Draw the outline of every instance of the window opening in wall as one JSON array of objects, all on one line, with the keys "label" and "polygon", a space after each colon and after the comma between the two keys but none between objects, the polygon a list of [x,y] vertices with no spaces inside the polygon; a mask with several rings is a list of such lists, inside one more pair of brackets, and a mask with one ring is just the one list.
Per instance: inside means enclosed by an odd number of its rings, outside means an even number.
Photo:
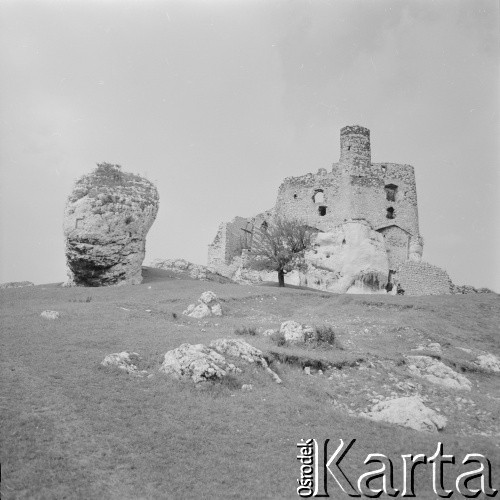
[{"label": "window opening in wall", "polygon": [[389,184],[385,186],[386,199],[389,201],[396,201],[397,186],[393,184]]},{"label": "window opening in wall", "polygon": [[342,242],[342,245],[345,245],[346,243],[346,239],[344,238]]},{"label": "window opening in wall", "polygon": [[387,169],[387,166],[386,165],[382,165],[381,168],[383,173],[385,173]]},{"label": "window opening in wall", "polygon": [[297,199],[297,194],[295,194],[293,195],[294,199]]},{"label": "window opening in wall", "polygon": [[347,149],[349,152],[351,150],[351,146],[348,146]]},{"label": "window opening in wall", "polygon": [[267,231],[268,227],[268,225],[267,221],[263,221],[265,222],[262,222],[261,227],[262,231]]},{"label": "window opening in wall", "polygon": [[387,210],[386,217],[389,219],[394,219],[395,217],[395,212],[393,207],[388,207]]},{"label": "window opening in wall", "polygon": [[313,202],[316,203],[324,203],[325,199],[324,197],[324,193],[322,189],[316,189],[313,196]]},{"label": "window opening in wall", "polygon": [[319,206],[318,208],[318,212],[320,216],[325,216],[326,214],[327,207],[325,206]]}]

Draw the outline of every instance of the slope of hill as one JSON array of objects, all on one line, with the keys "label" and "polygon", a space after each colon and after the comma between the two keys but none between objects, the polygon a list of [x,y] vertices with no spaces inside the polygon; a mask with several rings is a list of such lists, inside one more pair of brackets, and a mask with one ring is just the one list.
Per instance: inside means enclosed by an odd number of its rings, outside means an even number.
[{"label": "slope of hill", "polygon": [[[342,470],[353,479],[371,468],[363,463],[368,453],[383,453],[394,462],[395,486],[402,488],[402,454],[435,453],[438,442],[443,442],[445,453],[456,456],[456,465],[445,465],[445,486],[452,489],[457,475],[471,468],[460,464],[467,453],[483,453],[492,463],[493,485],[498,489],[500,452],[499,401],[499,374],[487,372],[475,363],[478,353],[499,354],[500,297],[496,294],[409,297],[372,295],[333,295],[300,289],[250,286],[200,281],[168,271],[149,270],[143,285],[100,288],[65,288],[47,285],[1,290],[1,430],[2,498],[295,498],[300,469],[297,444],[302,439],[331,440],[331,454],[342,440],[357,440],[342,463]],[[284,383],[278,385],[260,368],[240,363],[244,373],[200,387],[170,379],[157,371],[165,353],[183,343],[206,343],[220,337],[235,338],[235,329],[255,328],[258,334],[237,336],[262,350]],[[440,434],[428,434],[391,424],[374,422],[362,417],[377,401],[419,393],[427,405],[448,419],[448,424]],[[291,319],[305,324],[332,327],[336,337],[336,347],[279,346],[261,333]],[[407,355],[431,355],[471,381],[471,391],[460,391],[437,385],[410,372]],[[141,366],[154,376],[141,378],[99,365],[108,353],[135,351],[143,357]],[[208,289],[220,297],[225,316],[199,320],[182,316],[182,311]],[[437,498],[432,489],[432,466],[416,467],[417,498]],[[347,498],[330,476],[329,489],[332,498]],[[60,318],[52,321],[39,316],[43,310],[58,310]],[[253,391],[241,391],[242,384],[252,384]]]}]

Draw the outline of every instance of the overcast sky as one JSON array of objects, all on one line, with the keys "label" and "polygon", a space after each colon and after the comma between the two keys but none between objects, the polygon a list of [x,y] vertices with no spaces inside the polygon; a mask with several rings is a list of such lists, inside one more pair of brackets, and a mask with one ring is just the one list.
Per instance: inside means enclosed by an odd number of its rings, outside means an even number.
[{"label": "overcast sky", "polygon": [[424,260],[445,268],[455,283],[490,287],[500,293],[499,101],[499,9],[497,0],[403,1],[314,0],[110,1],[1,1],[0,6],[0,97],[1,237],[0,282],[26,280],[42,284],[66,279],[62,220],[64,204],[75,180],[103,161],[121,164],[124,170],[142,174],[158,186],[161,207],[147,240],[146,263],[155,258],[181,257],[204,265],[219,223],[239,216],[250,216],[273,207],[281,180],[331,166],[339,157],[339,130],[348,123],[371,128],[372,161],[408,163],[415,166],[421,231],[425,241]]}]

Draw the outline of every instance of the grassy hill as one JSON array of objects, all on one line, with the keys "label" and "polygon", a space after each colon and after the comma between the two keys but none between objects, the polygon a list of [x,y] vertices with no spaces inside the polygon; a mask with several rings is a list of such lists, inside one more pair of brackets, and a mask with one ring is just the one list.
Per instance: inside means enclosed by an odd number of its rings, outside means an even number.
[{"label": "grassy hill", "polygon": [[[447,454],[455,454],[458,465],[445,465],[445,486],[452,488],[456,477],[468,467],[459,465],[467,453],[483,453],[492,463],[493,485],[499,488],[500,440],[499,413],[499,376],[482,371],[473,364],[475,349],[499,355],[500,300],[497,294],[408,297],[377,295],[332,295],[309,290],[198,281],[179,274],[146,268],[143,285],[99,288],[64,288],[52,285],[0,290],[1,312],[1,498],[232,498],[298,498],[296,490],[300,470],[296,444],[302,439],[332,440],[332,452],[341,439],[357,441],[341,465],[348,476],[356,478],[371,467],[362,464],[369,453],[383,453],[395,463],[395,486],[402,487],[402,454],[434,453],[440,440]],[[336,348],[306,348],[278,346],[260,333],[240,337],[264,351],[284,383],[279,386],[260,368],[242,364],[244,373],[199,389],[157,373],[165,352],[186,342],[207,344],[219,337],[235,338],[235,328],[252,327],[261,332],[289,319],[312,325],[332,327],[336,334]],[[357,416],[378,398],[418,392],[427,398],[426,405],[448,417],[448,425],[440,434],[427,434],[388,424],[376,423]],[[472,392],[453,391],[409,375],[403,355],[423,353],[434,355],[472,381]],[[107,354],[126,350],[140,353],[144,367],[155,376],[140,378],[99,365]],[[182,311],[208,289],[220,296],[225,316],[198,321],[182,315]],[[417,499],[437,498],[432,491],[432,467],[416,468]],[[411,351],[432,342],[440,342],[442,353]],[[53,322],[39,316],[44,309],[60,311],[61,317]],[[332,498],[344,498],[333,479],[328,487]],[[241,384],[253,384],[253,391],[240,391]],[[307,376],[302,368],[311,366],[312,376]]]}]

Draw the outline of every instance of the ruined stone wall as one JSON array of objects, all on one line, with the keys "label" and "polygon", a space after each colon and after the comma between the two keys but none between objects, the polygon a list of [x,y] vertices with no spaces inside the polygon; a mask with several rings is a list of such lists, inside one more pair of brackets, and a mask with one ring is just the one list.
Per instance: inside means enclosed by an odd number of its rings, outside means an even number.
[{"label": "ruined stone wall", "polygon": [[[277,214],[285,217],[299,219],[306,224],[324,231],[330,231],[337,226],[348,221],[365,220],[376,230],[397,226],[408,234],[411,241],[420,243],[411,248],[418,248],[419,255],[414,255],[417,261],[422,253],[422,244],[419,233],[416,186],[413,166],[391,163],[371,163],[370,131],[357,125],[341,129],[341,154],[339,163],[334,164],[331,172],[322,169],[316,174],[287,178],[279,188],[276,209]],[[408,258],[408,248],[404,253],[401,249],[404,245],[398,240],[391,250],[397,262]]]},{"label": "ruined stone wall", "polygon": [[407,261],[401,265],[394,276],[394,282],[399,283],[404,290],[406,295],[432,295],[451,294],[452,283],[450,278],[446,271],[438,267],[422,261],[418,262]]},{"label": "ruined stone wall", "polygon": [[241,255],[241,251],[248,243],[249,233],[243,230],[248,230],[249,220],[242,217],[235,217],[232,221],[220,224],[218,231],[213,241],[209,246],[208,253],[208,266],[217,267],[222,264],[228,263],[235,257]]},{"label": "ruined stone wall", "polygon": [[389,264],[389,269],[395,270],[403,263],[407,260],[409,256],[410,234],[403,230],[397,226],[393,225],[393,226],[383,228],[377,231],[384,237],[385,247],[387,252]]},{"label": "ruined stone wall", "polygon": [[208,247],[208,266],[218,269],[225,269],[226,264],[230,264],[233,259],[242,255],[242,250],[251,248],[254,235],[254,228],[260,228],[264,222],[270,224],[274,215],[274,210],[269,210],[250,218],[236,217],[230,222],[220,224],[218,231],[213,241]]},{"label": "ruined stone wall", "polygon": [[[286,178],[279,188],[276,206],[276,214],[283,217],[297,219],[312,227],[326,231],[338,225],[338,196],[340,184],[340,178],[336,169],[331,172],[321,169],[317,175],[310,173],[303,176]],[[319,211],[324,207],[324,212]]]}]

